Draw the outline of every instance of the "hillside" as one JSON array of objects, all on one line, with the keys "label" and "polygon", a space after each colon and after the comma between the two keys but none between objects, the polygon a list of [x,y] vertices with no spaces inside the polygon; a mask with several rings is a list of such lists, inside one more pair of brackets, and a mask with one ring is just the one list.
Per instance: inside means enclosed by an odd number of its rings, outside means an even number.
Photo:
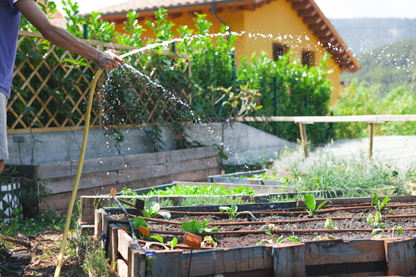
[{"label": "hillside", "polygon": [[345,81],[356,79],[360,82],[365,81],[369,83],[369,85],[378,84],[382,85],[380,89],[383,91],[387,91],[398,86],[403,86],[415,92],[415,85],[416,64],[416,39],[406,39],[374,49],[365,53],[360,54],[357,58],[361,65],[361,69],[354,74],[343,74],[341,78]]},{"label": "hillside", "polygon": [[331,22],[346,43],[352,50],[352,52],[357,54],[394,42],[410,38],[416,38],[416,19],[379,18],[360,18],[356,19],[330,19]]}]

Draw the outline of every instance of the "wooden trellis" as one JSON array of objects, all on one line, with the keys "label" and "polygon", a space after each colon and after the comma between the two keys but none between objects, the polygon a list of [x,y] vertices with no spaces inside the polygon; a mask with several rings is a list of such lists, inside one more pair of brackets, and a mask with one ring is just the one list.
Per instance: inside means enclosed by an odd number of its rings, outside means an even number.
[{"label": "wooden trellis", "polygon": [[[8,120],[8,134],[15,134],[66,131],[83,129],[86,104],[92,77],[96,72],[96,68],[91,61],[85,60],[80,56],[59,48],[48,42],[38,33],[19,31],[18,48],[13,76],[12,93],[7,106]],[[91,129],[139,127],[151,124],[168,124],[175,120],[172,107],[178,105],[170,98],[163,98],[163,91],[156,87],[148,86],[147,81],[137,78],[134,83],[129,81],[131,90],[135,95],[134,103],[136,103],[133,113],[122,115],[123,110],[114,111],[113,102],[121,99],[114,99],[112,92],[107,89],[105,94],[102,84],[108,81],[104,75],[99,82],[100,89],[96,91],[91,119]],[[154,50],[148,50],[126,57],[126,62],[145,74],[152,80],[157,82],[158,75],[166,71],[162,66],[154,64],[157,56],[169,57],[172,64],[171,70],[180,72],[184,78],[189,78],[190,72],[190,64],[187,56],[168,52],[158,55]],[[112,48],[124,53],[138,48],[88,40],[83,41],[100,49]],[[172,92],[180,99],[185,99],[189,98],[186,88]],[[109,113],[113,118],[106,117]],[[117,118],[113,117],[117,113]]]}]

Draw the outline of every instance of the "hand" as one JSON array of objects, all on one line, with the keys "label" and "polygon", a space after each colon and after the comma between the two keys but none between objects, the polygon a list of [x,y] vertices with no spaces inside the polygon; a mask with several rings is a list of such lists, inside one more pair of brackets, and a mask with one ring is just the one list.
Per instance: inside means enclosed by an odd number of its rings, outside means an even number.
[{"label": "hand", "polygon": [[125,63],[123,59],[119,57],[119,52],[116,51],[111,49],[104,52],[100,52],[97,61],[98,66],[103,69],[106,70],[113,70],[117,68],[118,67],[117,62],[118,62],[122,65],[126,64]]}]

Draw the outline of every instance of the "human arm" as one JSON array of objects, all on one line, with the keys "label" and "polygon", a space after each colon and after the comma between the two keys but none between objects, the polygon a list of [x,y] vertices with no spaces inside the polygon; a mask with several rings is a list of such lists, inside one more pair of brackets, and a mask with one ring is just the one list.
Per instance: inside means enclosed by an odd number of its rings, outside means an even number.
[{"label": "human arm", "polygon": [[62,28],[50,21],[35,1],[31,0],[18,0],[15,4],[18,9],[32,25],[39,30],[43,37],[51,42],[58,47],[80,55],[97,63],[100,68],[107,70],[111,70],[117,68],[117,62],[124,66],[124,61],[118,55],[118,51],[110,50],[102,52],[81,41]]}]

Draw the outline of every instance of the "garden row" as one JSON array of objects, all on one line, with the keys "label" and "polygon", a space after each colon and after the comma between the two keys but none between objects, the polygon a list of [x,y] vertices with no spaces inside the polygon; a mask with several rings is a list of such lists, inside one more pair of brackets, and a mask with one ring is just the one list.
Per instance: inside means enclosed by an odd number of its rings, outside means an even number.
[{"label": "garden row", "polygon": [[[416,231],[414,220],[415,197],[396,197],[393,204],[388,198],[380,199],[335,199],[331,205],[327,202],[317,203],[311,195],[289,207],[289,203],[282,210],[282,205],[264,204],[243,205],[223,207],[173,207],[160,210],[157,204],[150,203],[143,210],[129,209],[130,217],[139,240],[135,240],[120,208],[104,208],[95,211],[95,235],[106,234],[107,240],[104,246],[111,260],[117,262],[120,276],[187,276],[190,269],[190,276],[207,276],[236,273],[240,276],[332,276],[359,276],[364,274],[379,275],[407,275],[415,268],[414,238]],[[185,232],[197,234],[203,238],[202,249],[193,253],[188,246],[184,245]],[[145,236],[140,231],[143,227],[151,232]],[[159,213],[166,219],[157,219]]]}]

